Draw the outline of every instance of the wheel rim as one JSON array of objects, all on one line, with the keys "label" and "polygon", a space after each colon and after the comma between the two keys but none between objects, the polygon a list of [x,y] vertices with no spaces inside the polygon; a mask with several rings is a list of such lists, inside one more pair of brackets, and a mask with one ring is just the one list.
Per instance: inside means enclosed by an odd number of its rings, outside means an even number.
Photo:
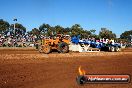
[{"label": "wheel rim", "polygon": [[69,48],[67,44],[65,43],[60,43],[58,47],[58,51],[62,53],[67,53],[69,49],[67,48]]},{"label": "wheel rim", "polygon": [[42,52],[42,47],[39,47],[39,52]]},{"label": "wheel rim", "polygon": [[44,53],[49,53],[50,51],[50,46],[49,45],[45,45],[44,47],[43,45],[43,49]]},{"label": "wheel rim", "polygon": [[65,45],[62,46],[63,51],[66,51],[67,50],[67,46]]},{"label": "wheel rim", "polygon": [[44,48],[44,52],[45,50],[46,52],[49,50],[48,46],[45,46]]}]

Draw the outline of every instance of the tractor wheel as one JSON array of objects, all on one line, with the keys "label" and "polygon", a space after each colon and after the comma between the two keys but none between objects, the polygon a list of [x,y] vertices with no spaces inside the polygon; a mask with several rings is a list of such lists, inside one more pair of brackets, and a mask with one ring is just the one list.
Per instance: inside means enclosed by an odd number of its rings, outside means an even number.
[{"label": "tractor wheel", "polygon": [[115,47],[115,51],[117,52],[121,51],[119,47]]},{"label": "tractor wheel", "polygon": [[43,47],[42,45],[42,50],[45,54],[49,54],[51,51],[51,47],[48,45],[44,45]]},{"label": "tractor wheel", "polygon": [[112,45],[110,48],[110,52],[114,52],[115,50],[115,49]]},{"label": "tractor wheel", "polygon": [[65,53],[69,52],[69,47],[67,43],[63,42],[62,42],[58,44],[58,51],[61,53]]},{"label": "tractor wheel", "polygon": [[38,47],[39,52],[42,53],[43,52],[42,47],[40,44]]},{"label": "tractor wheel", "polygon": [[38,51],[39,48],[39,45],[37,44],[36,43],[35,47]]}]

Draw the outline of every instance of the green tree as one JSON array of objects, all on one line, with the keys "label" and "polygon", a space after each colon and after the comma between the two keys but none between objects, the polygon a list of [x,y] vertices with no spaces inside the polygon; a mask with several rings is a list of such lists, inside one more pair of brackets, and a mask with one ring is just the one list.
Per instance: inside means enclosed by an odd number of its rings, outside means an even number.
[{"label": "green tree", "polygon": [[116,38],[116,34],[106,28],[101,28],[101,31],[99,33],[100,38],[102,38],[115,39]]},{"label": "green tree", "polygon": [[52,29],[50,25],[48,24],[42,24],[39,28],[41,34],[49,36],[52,35]]},{"label": "green tree", "polygon": [[40,30],[36,28],[31,29],[33,30],[27,32],[28,35],[31,35],[36,36],[37,39],[40,39]]},{"label": "green tree", "polygon": [[95,34],[96,30],[95,29],[91,29],[90,32],[91,33],[90,36],[91,37],[98,39],[99,39],[99,36]]},{"label": "green tree", "polygon": [[63,31],[64,33],[65,34],[71,35],[71,28],[67,27],[66,29],[65,27]]},{"label": "green tree", "polygon": [[40,34],[40,33],[39,29],[35,28],[34,27],[31,31],[31,34],[36,35],[38,38]]},{"label": "green tree", "polygon": [[127,31],[123,32],[120,36],[121,39],[128,39],[126,40],[131,41],[132,35],[132,30]]},{"label": "green tree", "polygon": [[95,29],[91,29],[90,32],[93,34],[95,34],[96,30]]},{"label": "green tree", "polygon": [[59,34],[57,33],[61,34],[64,34],[64,28],[59,25],[58,25],[54,27],[56,33]]},{"label": "green tree", "polygon": [[17,23],[15,23],[15,30],[14,28],[14,24],[11,24],[10,29],[11,33],[15,35],[18,34],[22,36],[23,34],[24,36],[26,32],[26,28],[21,24]]},{"label": "green tree", "polygon": [[91,34],[91,32],[87,30],[82,30],[81,33],[81,37],[84,38],[89,38]]},{"label": "green tree", "polygon": [[0,33],[5,33],[6,35],[9,30],[10,24],[6,21],[5,21],[2,19],[0,19]]},{"label": "green tree", "polygon": [[32,31],[27,31],[27,34],[30,35],[32,34]]},{"label": "green tree", "polygon": [[81,35],[83,31],[83,28],[81,28],[80,24],[76,24],[72,26],[71,29],[71,36],[77,35]]}]

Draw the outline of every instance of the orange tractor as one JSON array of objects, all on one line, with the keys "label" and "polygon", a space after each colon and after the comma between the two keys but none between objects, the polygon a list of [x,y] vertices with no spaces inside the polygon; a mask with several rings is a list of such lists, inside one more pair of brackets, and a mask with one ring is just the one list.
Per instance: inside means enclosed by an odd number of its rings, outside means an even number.
[{"label": "orange tractor", "polygon": [[69,47],[70,37],[71,36],[67,35],[58,34],[56,37],[47,39],[48,38],[43,39],[40,46],[38,48],[40,53],[41,52],[42,52],[47,54],[51,52],[52,50],[56,50],[61,53],[67,53],[69,51]]}]

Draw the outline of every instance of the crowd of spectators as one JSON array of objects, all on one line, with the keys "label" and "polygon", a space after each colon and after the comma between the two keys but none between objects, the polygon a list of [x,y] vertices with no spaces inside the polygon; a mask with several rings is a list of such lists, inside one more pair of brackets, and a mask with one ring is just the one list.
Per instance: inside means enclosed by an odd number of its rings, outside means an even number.
[{"label": "crowd of spectators", "polygon": [[[38,38],[37,37],[32,35],[26,34],[22,36],[23,35],[15,35],[17,36],[10,35],[6,35],[0,34],[0,47],[25,47],[33,45],[32,46],[36,43],[36,42]],[[43,37],[42,36],[42,38],[43,38]]]},{"label": "crowd of spectators", "polygon": [[[37,36],[32,34],[27,34],[23,35],[17,34],[15,36],[11,35],[8,35],[0,34],[0,47],[33,47],[34,46],[39,42],[37,41],[45,38],[52,38],[50,37],[52,36],[48,37],[41,35]],[[95,41],[95,39],[96,38],[91,38],[87,40],[89,40],[94,41],[96,42],[103,41],[105,40],[98,40]],[[123,44],[125,43],[120,43]],[[84,39],[86,40],[88,39]],[[126,43],[125,45],[127,45]]]},{"label": "crowd of spectators", "polygon": [[17,34],[14,35],[16,36],[12,35],[6,35],[1,33],[0,36],[0,47],[31,47],[35,46],[39,41],[40,43],[42,39],[48,39],[55,38],[58,36],[54,37],[56,36],[52,37],[52,36],[47,37],[43,35],[39,35],[27,34],[23,35]]}]

